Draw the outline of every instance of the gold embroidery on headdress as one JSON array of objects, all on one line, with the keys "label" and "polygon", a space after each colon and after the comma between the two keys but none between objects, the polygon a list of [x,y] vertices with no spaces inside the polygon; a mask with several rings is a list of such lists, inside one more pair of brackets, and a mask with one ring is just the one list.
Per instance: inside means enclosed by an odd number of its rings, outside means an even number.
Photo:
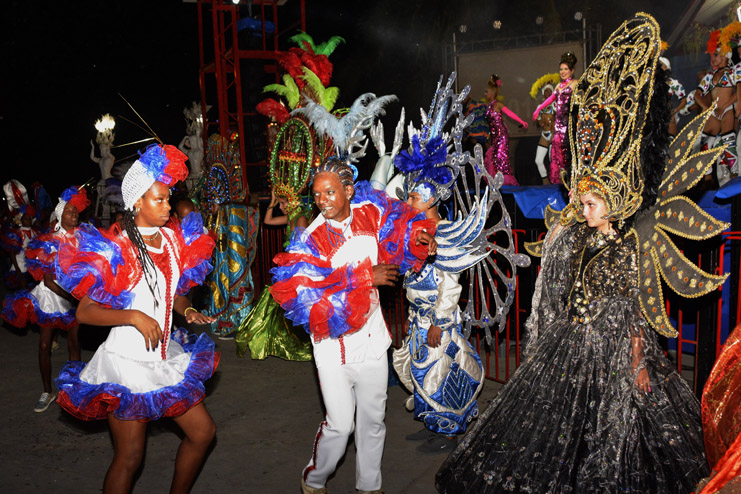
[{"label": "gold embroidery on headdress", "polygon": [[[653,74],[660,51],[659,27],[653,18],[641,13],[621,26],[607,41],[580,81],[580,89],[574,91],[571,103],[579,105],[578,118],[570,120],[570,136],[574,161],[570,184],[572,195],[593,192],[602,195],[608,207],[608,217],[619,222],[636,213],[642,201],[643,179],[640,161],[642,133],[653,87]],[[633,227],[625,236],[635,236],[638,267],[638,296],[642,312],[648,322],[658,333],[670,337],[678,336],[666,312],[662,280],[675,292],[685,297],[696,298],[718,288],[727,278],[727,274],[717,275],[705,272],[684,256],[668,233],[695,240],[706,239],[721,233],[729,224],[715,219],[682,194],[699,182],[725,149],[721,147],[692,154],[692,145],[715,109],[714,105],[687,124],[670,143],[656,202],[638,214]],[[561,213],[560,222],[565,226],[584,219],[580,213],[577,195]],[[542,241],[525,246],[532,255],[541,255]],[[551,228],[554,213],[551,209],[546,216],[546,225]],[[642,94],[647,94],[645,109],[637,107]]]},{"label": "gold embroidery on headdress", "polygon": [[[571,104],[578,107],[578,114],[570,116],[569,130],[573,161],[569,189],[578,193],[579,184],[584,188],[589,185],[600,193],[606,201],[608,220],[623,220],[636,212],[642,202],[643,180],[640,159],[643,129],[649,109],[647,96],[653,93],[654,74],[660,53],[659,26],[653,18],[645,14],[638,14],[613,33],[582,76],[571,98]],[[568,205],[563,220],[583,220],[578,209],[578,199]],[[639,108],[640,101],[646,101],[646,107]]]}]

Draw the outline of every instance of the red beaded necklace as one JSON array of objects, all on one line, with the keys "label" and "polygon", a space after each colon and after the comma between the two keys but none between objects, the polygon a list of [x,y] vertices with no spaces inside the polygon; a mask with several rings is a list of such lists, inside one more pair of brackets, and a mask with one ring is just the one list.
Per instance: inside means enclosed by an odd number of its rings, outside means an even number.
[{"label": "red beaded necklace", "polygon": [[163,341],[161,347],[161,356],[162,360],[166,360],[166,352],[169,341],[172,322],[171,318],[174,299],[172,261],[174,257],[174,252],[171,240],[167,235],[163,235],[162,252],[160,253],[150,252],[150,255],[155,265],[162,273],[166,281],[165,286],[165,327],[162,328],[163,334]]}]

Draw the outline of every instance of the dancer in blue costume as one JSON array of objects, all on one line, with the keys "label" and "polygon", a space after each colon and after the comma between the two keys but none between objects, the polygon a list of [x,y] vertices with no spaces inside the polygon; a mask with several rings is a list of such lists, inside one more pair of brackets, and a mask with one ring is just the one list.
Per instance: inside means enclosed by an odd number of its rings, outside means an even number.
[{"label": "dancer in blue costume", "polygon": [[[453,73],[445,87],[438,87],[432,106],[419,130],[410,127],[411,147],[397,155],[394,161],[404,179],[403,188],[398,191],[410,206],[423,213],[437,224],[435,239],[438,244],[437,256],[418,273],[408,272],[404,281],[409,307],[409,334],[400,348],[394,352],[394,367],[401,381],[413,395],[407,402],[407,408],[414,410],[414,417],[425,425],[424,429],[408,436],[409,440],[427,440],[416,449],[423,453],[439,453],[451,451],[457,443],[457,435],[465,432],[468,423],[478,415],[477,396],[483,385],[484,370],[479,356],[465,336],[464,317],[458,305],[462,289],[458,281],[461,273],[474,267],[493,251],[487,243],[485,224],[494,199],[490,203],[489,196],[495,194],[494,178],[487,175],[481,195],[461,174],[461,168],[471,163],[477,185],[485,172],[480,145],[474,158],[461,150],[462,135],[473,117],[464,117],[462,103],[468,91],[468,86],[459,96],[451,90],[456,77]],[[472,191],[472,207],[452,222],[441,218],[437,205],[450,199],[458,178]],[[514,257],[503,256],[515,267]],[[499,173],[499,185],[503,178]]]},{"label": "dancer in blue costume", "polygon": [[259,224],[259,208],[245,204],[247,193],[243,181],[238,140],[230,140],[215,134],[209,138],[206,153],[206,179],[201,192],[202,202],[209,204],[206,226],[215,237],[216,245],[211,263],[213,268],[206,281],[208,287],[203,313],[213,317],[215,321],[211,326],[211,331],[221,339],[231,340],[240,324],[251,310],[254,299],[254,285],[251,268],[256,254],[256,240]]},{"label": "dancer in blue costume", "polygon": [[220,359],[207,335],[190,335],[182,330],[171,332],[173,312],[181,313],[189,323],[207,324],[213,320],[190,307],[185,295],[190,288],[201,283],[210,269],[213,240],[203,233],[203,222],[183,220],[182,228],[174,231],[164,226],[169,218],[170,186],[187,177],[186,156],[173,146],[152,145],[136,160],[123,179],[122,194],[126,208],[124,232],[114,226],[110,231],[99,231],[85,224],[76,233],[76,244],[61,239],[57,260],[57,283],[80,300],[76,316],[81,323],[113,327],[88,364],[68,361],[56,382],[59,393],[58,403],[71,414],[83,420],[107,419],[113,440],[114,455],[103,484],[103,493],[129,493],[144,456],[148,421],[170,416],[185,434],[175,459],[175,468],[170,493],[188,493],[215,434],[216,426],[202,402],[205,396],[204,381],[211,377]]}]

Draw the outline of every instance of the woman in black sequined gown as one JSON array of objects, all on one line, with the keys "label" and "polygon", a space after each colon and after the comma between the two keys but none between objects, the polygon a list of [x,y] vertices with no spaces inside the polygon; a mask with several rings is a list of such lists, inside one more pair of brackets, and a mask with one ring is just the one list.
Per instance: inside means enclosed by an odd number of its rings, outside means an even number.
[{"label": "woman in black sequined gown", "polygon": [[[590,64],[573,92],[570,123],[573,154],[570,185],[573,198],[544,242],[542,269],[538,277],[528,329],[531,336],[523,363],[440,469],[435,480],[439,492],[448,494],[513,492],[539,494],[581,493],[688,494],[707,472],[698,401],[657,344],[657,334],[642,314],[661,310],[661,289],[649,275],[668,239],[657,234],[658,215],[665,215],[670,201],[695,183],[716,157],[689,159],[687,145],[704,122],[699,118],[679,134],[686,137],[669,143],[670,108],[666,73],[658,64],[660,41],[658,22],[641,12],[617,29]],[[702,214],[689,199],[683,199],[688,215]],[[704,292],[683,285],[685,293],[700,295]],[[652,257],[638,268],[638,254]],[[682,226],[665,227],[680,235]],[[658,201],[660,189],[666,200]],[[661,265],[669,269],[668,258]]]},{"label": "woman in black sequined gown", "polygon": [[678,375],[657,344],[655,334],[642,316],[636,292],[637,268],[634,237],[615,232],[607,235],[583,223],[563,228],[558,226],[549,234],[534,305],[534,325],[541,330],[528,350],[528,357],[440,469],[435,480],[440,493],[470,493],[521,492],[537,494],[552,493],[689,493],[707,470],[702,439],[699,403],[686,382]]}]

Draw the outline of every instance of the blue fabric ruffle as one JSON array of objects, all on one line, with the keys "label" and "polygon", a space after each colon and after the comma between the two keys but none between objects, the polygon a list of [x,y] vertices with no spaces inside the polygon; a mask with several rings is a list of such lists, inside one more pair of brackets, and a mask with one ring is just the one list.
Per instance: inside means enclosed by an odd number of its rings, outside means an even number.
[{"label": "blue fabric ruffle", "polygon": [[4,230],[0,235],[0,248],[8,253],[17,254],[23,250],[23,240],[16,229],[12,227],[6,226],[2,229]]},{"label": "blue fabric ruffle", "polygon": [[[181,222],[181,228],[183,239],[186,245],[184,256],[191,254],[204,256],[204,258],[200,263],[189,268],[184,268],[178,283],[177,294],[184,295],[194,286],[202,285],[208,274],[212,271],[213,267],[210,261],[206,257],[210,257],[211,253],[197,252],[194,243],[207,234],[204,229],[202,216],[195,211],[188,214]],[[193,247],[190,253],[188,247]]]},{"label": "blue fabric ruffle", "polygon": [[55,235],[41,235],[31,240],[26,249],[31,250],[41,249],[45,255],[43,258],[33,257],[27,256],[27,267],[30,272],[36,270],[53,275],[55,271],[55,263],[49,262],[53,259],[52,255],[58,251],[59,245],[59,238]]},{"label": "blue fabric ruffle", "polygon": [[186,245],[190,245],[204,233],[203,217],[198,213],[193,211],[184,217],[181,223],[182,234]]},{"label": "blue fabric ruffle", "polygon": [[310,322],[311,311],[318,302],[324,298],[330,303],[333,309],[331,316],[326,320],[330,337],[338,337],[353,329],[348,323],[349,315],[355,308],[348,300],[352,292],[359,288],[360,284],[354,273],[354,269],[349,266],[339,268],[321,267],[308,262],[301,261],[289,266],[272,268],[273,283],[289,280],[295,276],[319,277],[324,280],[331,275],[338,276],[334,284],[322,284],[319,288],[303,287],[297,287],[296,297],[288,301],[282,306],[285,312],[285,316],[297,326],[302,325],[307,333],[311,333]]}]

